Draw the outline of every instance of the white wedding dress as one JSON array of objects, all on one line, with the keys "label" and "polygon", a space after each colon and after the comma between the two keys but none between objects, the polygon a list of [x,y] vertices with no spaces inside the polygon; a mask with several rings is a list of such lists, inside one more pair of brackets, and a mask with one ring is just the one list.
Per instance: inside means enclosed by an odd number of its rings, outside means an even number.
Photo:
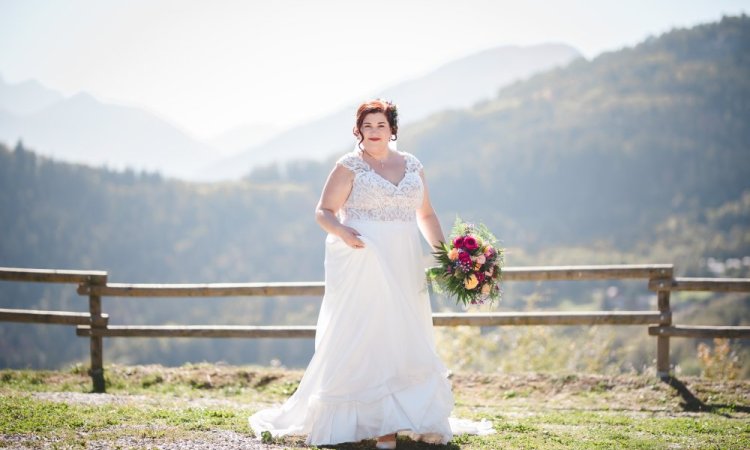
[{"label": "white wedding dress", "polygon": [[432,442],[448,443],[454,431],[481,433],[473,422],[449,419],[454,403],[446,368],[436,354],[429,297],[426,289],[421,238],[416,222],[416,210],[422,203],[424,188],[419,172],[423,165],[411,154],[399,152],[406,160],[406,173],[397,186],[377,174],[363,159],[360,151],[352,151],[336,162],[354,173],[353,188],[340,213],[342,223],[357,230],[366,246],[362,249],[352,249],[339,238],[329,234],[325,242],[325,292],[317,324],[314,354],[295,393],[280,407],[263,410],[250,417],[250,425],[257,435],[268,430],[273,436],[306,435],[308,444],[321,445],[360,441],[400,431],[415,437],[427,434]]}]

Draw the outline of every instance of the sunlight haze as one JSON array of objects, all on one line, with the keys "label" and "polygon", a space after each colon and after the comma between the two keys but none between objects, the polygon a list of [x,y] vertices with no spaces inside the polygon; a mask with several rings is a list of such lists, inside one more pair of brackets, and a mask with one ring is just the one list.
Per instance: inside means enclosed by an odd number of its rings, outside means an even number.
[{"label": "sunlight haze", "polygon": [[331,0],[312,2],[286,0],[270,2],[228,1],[207,2],[191,1],[4,1],[0,1],[0,77],[12,83],[33,79],[68,96],[84,90],[103,101],[144,108],[172,122],[195,137],[207,139],[241,125],[264,123],[280,129],[308,121],[346,106],[379,89],[428,72],[449,61],[495,46],[564,43],[579,49],[589,60],[604,51],[616,50],[677,27],[686,27],[747,11],[748,2],[732,1],[524,2],[475,0],[460,2],[430,1],[396,1],[364,2]]}]

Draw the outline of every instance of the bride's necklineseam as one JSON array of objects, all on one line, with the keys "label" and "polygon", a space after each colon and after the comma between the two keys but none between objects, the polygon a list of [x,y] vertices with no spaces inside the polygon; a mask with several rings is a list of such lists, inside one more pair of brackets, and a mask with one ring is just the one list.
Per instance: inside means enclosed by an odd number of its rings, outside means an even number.
[{"label": "bride's necklineseam", "polygon": [[359,149],[356,154],[364,164],[365,164],[369,171],[373,172],[381,178],[396,187],[399,187],[408,174],[409,172],[409,162],[406,154],[403,153],[396,150],[392,150],[395,154],[402,157],[404,161],[404,169],[403,174],[398,182],[394,182],[387,178],[382,174],[376,171],[374,167],[369,164],[364,158],[364,150]]},{"label": "bride's necklineseam", "polygon": [[[355,153],[358,157],[360,159],[369,167],[373,170],[373,168],[364,158],[365,151],[360,149],[355,152]],[[397,155],[402,157],[405,164],[405,169],[409,170],[408,169],[408,159],[406,154],[397,150],[390,150],[392,151]],[[372,157],[378,161],[377,159]]]}]

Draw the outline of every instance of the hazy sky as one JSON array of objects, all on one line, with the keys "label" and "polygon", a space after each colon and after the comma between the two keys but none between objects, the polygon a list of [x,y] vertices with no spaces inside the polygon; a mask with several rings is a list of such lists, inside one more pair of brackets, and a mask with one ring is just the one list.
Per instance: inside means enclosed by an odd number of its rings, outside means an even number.
[{"label": "hazy sky", "polygon": [[529,45],[556,41],[572,45],[589,58],[636,43],[674,28],[719,20],[724,13],[734,15],[750,11],[750,1],[705,0],[556,1],[454,0],[306,1],[284,0],[173,0],[0,0],[0,75],[9,83],[33,78],[69,96],[83,90],[109,102],[144,107],[198,137],[208,137],[238,125],[261,122],[285,127],[333,111],[382,88],[427,72],[448,61],[497,45]]}]

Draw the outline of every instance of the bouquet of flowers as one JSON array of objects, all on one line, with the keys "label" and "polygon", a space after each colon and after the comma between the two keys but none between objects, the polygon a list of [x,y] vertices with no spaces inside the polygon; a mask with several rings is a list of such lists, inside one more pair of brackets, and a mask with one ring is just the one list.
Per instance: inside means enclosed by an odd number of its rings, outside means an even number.
[{"label": "bouquet of flowers", "polygon": [[472,304],[482,304],[489,300],[490,304],[501,297],[500,285],[503,261],[503,249],[498,247],[497,240],[483,224],[477,225],[463,222],[458,217],[450,234],[449,243],[444,243],[433,252],[439,266],[428,269],[428,276],[436,292],[443,292],[456,296],[457,300],[465,305]]}]

